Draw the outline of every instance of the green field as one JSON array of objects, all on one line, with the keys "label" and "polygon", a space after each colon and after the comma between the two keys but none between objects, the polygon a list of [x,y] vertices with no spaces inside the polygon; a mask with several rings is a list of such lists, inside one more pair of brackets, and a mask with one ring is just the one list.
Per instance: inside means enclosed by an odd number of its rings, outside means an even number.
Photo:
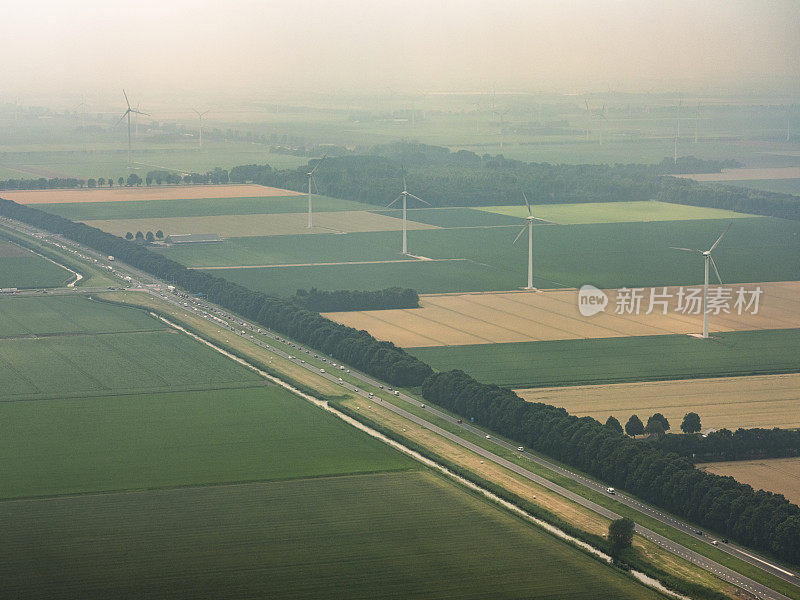
[{"label": "green field", "polygon": [[39,256],[28,250],[10,242],[0,239],[0,288],[42,288],[63,286],[74,278],[74,275],[65,269]]},{"label": "green field", "polygon": [[[490,226],[506,226],[523,225],[522,221],[518,218],[492,212],[478,208],[447,207],[449,208],[433,208],[411,209],[407,210],[407,220],[443,227],[467,227]],[[387,210],[373,210],[372,212],[383,214],[397,218],[402,218],[402,209],[389,209]]]},{"label": "green field", "polygon": [[454,599],[653,599],[662,597],[638,584],[621,572],[603,564],[434,474],[423,472],[407,472],[117,494],[0,503],[5,550],[0,557],[0,596],[12,598],[194,598],[379,599],[383,598]]},{"label": "green field", "polygon": [[800,178],[791,178],[789,179],[771,179],[755,180],[731,181],[719,182],[726,185],[749,188],[779,193],[790,194],[800,196]]},{"label": "green field", "polygon": [[[517,232],[511,227],[409,231],[409,252],[432,258],[465,259],[449,262],[411,262],[405,263],[218,270],[212,272],[249,287],[274,294],[292,294],[297,288],[340,289],[378,289],[395,285],[414,288],[421,293],[511,290],[525,285],[528,249],[524,243],[511,244]],[[576,225],[541,225],[534,228],[534,285],[541,288],[576,287],[589,283],[601,288],[697,284],[703,281],[702,261],[695,255],[670,249],[670,245],[706,249],[729,226],[726,220],[696,220]],[[246,242],[232,239],[213,247],[168,249],[165,255],[193,266],[256,265],[398,259],[399,234],[395,232],[314,236],[313,244],[298,236],[277,236],[270,240],[251,238]],[[800,280],[800,223],[767,217],[737,218],[714,254],[723,281],[735,283]]]},{"label": "green field", "polygon": [[800,329],[715,333],[710,341],[680,335],[514,343],[409,349],[412,353],[438,370],[462,369],[480,381],[514,387],[535,387],[652,380],[794,372],[800,372]]},{"label": "green field", "polygon": [[91,492],[279,479],[409,468],[415,465],[413,461],[280,388],[263,386],[254,388],[88,397],[34,401],[0,402],[0,498],[58,495]]},{"label": "green field", "polygon": [[[141,201],[91,202],[62,203],[37,205],[38,208],[71,220],[100,220],[231,215],[297,213],[307,211],[307,198],[303,196],[281,197],[223,198],[177,199]],[[373,207],[361,203],[315,195],[312,199],[314,210],[320,212],[351,210],[367,210]]]},{"label": "green field", "polygon": [[[674,204],[651,200],[647,201],[609,202],[565,204],[544,204],[531,206],[533,215],[541,219],[562,225],[621,222],[639,222],[685,220],[746,218],[753,216],[727,210]],[[482,207],[478,210],[521,218],[527,217],[527,207],[519,205]]]}]

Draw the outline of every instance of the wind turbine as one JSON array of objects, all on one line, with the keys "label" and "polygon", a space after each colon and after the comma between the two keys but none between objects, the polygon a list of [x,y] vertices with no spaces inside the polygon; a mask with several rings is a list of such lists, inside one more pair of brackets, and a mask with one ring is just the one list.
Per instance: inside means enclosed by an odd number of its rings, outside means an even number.
[{"label": "wind turbine", "polygon": [[138,110],[138,106],[135,110],[131,106],[125,90],[123,88],[123,93],[126,101],[127,109],[123,114],[117,123],[117,125],[127,117],[128,141],[127,159],[128,167],[132,166],[132,155],[131,132],[131,114],[149,115],[149,113],[145,113]]},{"label": "wind turbine", "polygon": [[202,122],[203,116],[209,112],[209,110],[204,111],[202,113],[195,109],[192,110],[198,115],[199,121],[199,148],[202,149],[202,138],[203,126]]},{"label": "wind turbine", "polygon": [[679,101],[676,114],[676,126],[674,142],[674,151],[673,155],[674,163],[677,164],[678,150],[678,142],[680,134],[680,114],[682,103],[682,98],[679,98]]},{"label": "wind turbine", "polygon": [[709,336],[708,331],[709,312],[708,303],[709,271],[709,262],[713,268],[720,285],[722,282],[718,270],[711,253],[718,245],[731,226],[732,221],[723,233],[717,239],[708,250],[704,251],[697,249],[670,247],[673,249],[691,252],[696,252],[704,257],[704,283],[703,306],[703,327],[702,338],[706,340]]},{"label": "wind turbine", "polygon": [[312,218],[312,202],[311,198],[312,194],[312,182],[315,187],[316,183],[313,178],[313,174],[326,158],[327,154],[322,157],[322,159],[318,161],[316,165],[311,170],[306,172],[306,174],[308,181],[308,222],[307,227],[311,229],[313,225]]},{"label": "wind turbine", "polygon": [[512,243],[516,243],[519,238],[520,238],[527,228],[528,232],[528,273],[527,286],[523,289],[530,290],[536,290],[533,286],[533,222],[535,219],[532,215],[532,210],[524,191],[522,193],[529,215],[526,217],[527,223],[520,231]]},{"label": "wind turbine", "polygon": [[430,206],[430,203],[408,192],[407,191],[405,172],[403,172],[403,190],[399,196],[386,206],[387,209],[400,199],[402,199],[402,209],[403,213],[402,218],[402,254],[407,255],[407,200],[409,197],[419,201]]},{"label": "wind turbine", "polygon": [[587,119],[586,124],[586,128],[585,139],[588,143],[589,139],[589,133],[591,122],[591,112],[588,103],[588,99],[585,99],[586,113]]}]

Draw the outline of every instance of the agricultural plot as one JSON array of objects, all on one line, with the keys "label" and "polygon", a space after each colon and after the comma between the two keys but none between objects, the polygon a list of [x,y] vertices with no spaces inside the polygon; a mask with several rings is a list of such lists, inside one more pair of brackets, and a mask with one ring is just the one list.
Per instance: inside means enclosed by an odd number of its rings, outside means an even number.
[{"label": "agricultural plot", "polygon": [[[679,288],[658,288],[657,293],[668,297],[666,310],[655,303],[651,313],[647,315],[649,300],[654,292],[644,293],[639,314],[628,314],[619,308],[618,299],[625,297],[614,290],[606,290],[608,305],[606,311],[590,316],[583,316],[579,311],[579,295],[577,290],[549,290],[538,293],[518,292],[436,295],[425,295],[420,298],[421,308],[413,309],[328,313],[326,317],[357,329],[365,329],[380,340],[389,340],[402,347],[439,346],[576,339],[698,333],[702,329],[700,309],[695,314],[679,312],[676,308]],[[776,282],[743,286],[745,302],[749,300],[756,289],[761,289],[757,314],[735,308],[736,293],[731,293],[728,303],[728,313],[721,312],[710,319],[710,330],[716,332],[800,327],[800,282]]]},{"label": "agricultural plot", "polygon": [[794,458],[766,459],[762,460],[721,462],[698,464],[697,468],[720,475],[734,477],[737,481],[751,485],[756,490],[761,489],[781,494],[795,504],[800,503],[800,458]]},{"label": "agricultural plot", "polygon": [[298,192],[251,184],[233,184],[229,185],[193,185],[141,187],[124,187],[64,190],[60,189],[45,190],[3,191],[3,198],[22,204],[52,204],[98,202],[173,200],[213,198],[211,199],[303,196]]},{"label": "agricultural plot", "polygon": [[[589,283],[602,288],[699,284],[703,279],[702,260],[693,254],[672,250],[669,246],[708,247],[729,224],[725,220],[639,222],[563,226],[543,225],[534,227],[534,285],[540,288],[577,287]],[[281,290],[315,286],[320,289],[343,289],[343,281],[348,281],[347,289],[373,289],[394,285],[412,287],[422,293],[467,292],[518,289],[526,284],[527,248],[525,243],[512,244],[517,232],[508,227],[415,230],[408,233],[409,252],[433,259],[457,259],[450,263],[436,267],[437,278],[428,277],[431,267],[416,263],[397,268],[395,272],[356,269],[347,272],[347,280],[340,277],[342,267],[321,265],[281,271],[281,275],[251,271],[245,279],[262,291],[280,294]],[[714,253],[723,281],[750,282],[800,280],[800,223],[764,217],[735,219],[729,233]],[[262,255],[257,242],[248,247],[255,253],[245,261],[234,245],[231,256],[227,256],[227,242],[214,250],[197,250],[204,258],[195,262],[188,249],[175,256],[196,266],[246,266],[271,264],[270,252],[280,254],[277,264],[337,262],[340,255],[348,261],[383,260],[392,250],[401,259],[399,232],[356,233],[345,236],[317,236],[313,245],[317,252],[315,260],[312,250],[302,249],[302,260],[289,261],[285,257],[300,247],[290,236],[279,236]],[[244,283],[243,274],[223,271],[222,275]],[[212,251],[214,262],[206,262]]]},{"label": "agricultural plot", "polygon": [[5,551],[0,559],[0,588],[4,597],[91,598],[173,598],[177,596],[225,598],[382,599],[408,597],[424,599],[615,598],[620,600],[661,598],[621,572],[599,562],[431,473],[416,472],[307,479],[243,485],[151,491],[0,503]]},{"label": "agricultural plot", "polygon": [[[407,220],[424,223],[444,228],[463,227],[479,227],[512,226],[522,224],[518,217],[491,212],[478,208],[431,208],[411,209],[407,210]],[[402,209],[389,209],[372,211],[378,214],[382,214],[402,218]]]},{"label": "agricultural plot", "polygon": [[[300,213],[307,209],[307,197],[294,195],[286,197],[278,196],[263,197],[207,198],[104,202],[81,202],[41,205],[37,207],[71,220],[110,220],[127,219],[187,217],[229,215]],[[313,198],[313,209],[320,212],[368,210],[370,206],[359,203],[316,195]]]},{"label": "agricultural plot", "polygon": [[[216,233],[223,237],[318,234],[323,233],[348,233],[372,231],[398,231],[402,229],[402,220],[395,218],[364,211],[316,212],[313,217],[314,228],[307,228],[307,214],[294,213],[233,215],[110,220],[84,221],[89,225],[119,236],[125,236],[126,232],[163,230],[166,235],[194,233]],[[436,228],[422,223],[408,223],[408,228],[416,230]]]},{"label": "agricultural plot", "polygon": [[72,273],[32,252],[15,244],[0,239],[0,288],[38,288],[63,286],[75,277]]},{"label": "agricultural plot", "polygon": [[527,401],[542,402],[561,407],[578,416],[589,416],[603,422],[612,415],[624,424],[632,414],[638,414],[643,421],[656,412],[664,414],[670,422],[673,431],[677,431],[686,412],[695,412],[700,415],[703,429],[730,429],[760,427],[800,428],[800,375],[795,374],[718,378],[548,388],[518,389],[517,393]]},{"label": "agricultural plot", "polygon": [[733,169],[723,169],[721,173],[696,174],[686,175],[675,175],[681,177],[703,182],[723,182],[736,181],[759,180],[795,179],[800,178],[800,166],[792,166],[790,167],[745,168]]},{"label": "agricultural plot", "polygon": [[800,372],[800,357],[796,350],[800,343],[800,329],[718,333],[709,341],[686,336],[651,336],[460,346],[409,349],[412,353],[438,370],[462,369],[480,381],[520,388],[678,379]]},{"label": "agricultural plot", "polygon": [[[638,222],[741,218],[753,216],[728,210],[675,204],[652,200],[644,201],[563,204],[543,204],[531,206],[533,214],[540,219],[561,225],[624,222]],[[500,206],[482,207],[478,210],[521,218],[528,216],[526,206]]]},{"label": "agricultural plot", "polygon": [[[0,403],[0,463],[4,464],[0,488],[1,498],[11,498],[252,481],[413,468],[412,460],[277,386],[251,388],[88,397]],[[199,374],[202,364],[191,371]]]}]

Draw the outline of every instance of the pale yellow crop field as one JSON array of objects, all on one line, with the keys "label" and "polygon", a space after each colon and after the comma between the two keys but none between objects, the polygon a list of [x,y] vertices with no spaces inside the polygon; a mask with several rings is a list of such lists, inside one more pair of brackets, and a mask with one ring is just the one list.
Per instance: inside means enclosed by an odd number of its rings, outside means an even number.
[{"label": "pale yellow crop field", "polygon": [[612,415],[624,425],[632,414],[636,414],[645,422],[650,415],[660,412],[667,417],[673,431],[678,431],[684,415],[689,411],[700,414],[703,430],[723,428],[756,427],[769,428],[776,427],[793,428],[800,427],[800,374],[773,375],[645,382],[515,390],[525,401],[542,402],[564,408],[569,412],[578,416],[590,416],[602,422]]},{"label": "pale yellow crop field", "polygon": [[[606,310],[592,316],[582,316],[578,308],[578,292],[574,289],[553,290],[426,295],[420,297],[421,308],[411,309],[326,313],[328,318],[358,329],[364,329],[380,340],[389,340],[402,347],[418,347],[619,337],[698,333],[702,328],[702,315],[677,313],[670,305],[666,315],[658,307],[647,315],[648,301],[643,300],[641,314],[616,314],[616,290],[606,290],[609,300]],[[744,284],[745,290],[762,289],[758,314],[744,312],[740,316],[735,310],[710,316],[710,332],[717,332],[791,328],[800,327],[800,282],[770,282],[758,284]],[[667,293],[675,295],[678,288],[667,288]],[[729,284],[728,288],[739,289],[739,285]]]},{"label": "pale yellow crop field", "polygon": [[724,476],[732,476],[739,482],[749,484],[756,490],[760,489],[783,494],[787,499],[796,504],[800,502],[800,458],[794,457],[792,458],[766,459],[761,460],[721,462],[698,464],[696,468]]},{"label": "pale yellow crop field", "polygon": [[[89,220],[84,223],[122,237],[128,232],[163,230],[166,235],[183,234],[215,233],[223,237],[237,237],[334,233],[349,233],[379,231],[398,231],[402,229],[402,219],[365,211],[336,211],[314,213],[313,218],[314,228],[307,228],[307,213],[292,213],[175,217],[107,220]],[[406,226],[410,230],[439,229],[436,226],[408,221]]]},{"label": "pale yellow crop field", "polygon": [[39,204],[91,202],[142,201],[180,199],[272,197],[304,196],[299,192],[250,184],[234,184],[230,185],[202,185],[139,187],[124,187],[63,190],[56,189],[46,190],[4,191],[3,198],[22,204]]}]

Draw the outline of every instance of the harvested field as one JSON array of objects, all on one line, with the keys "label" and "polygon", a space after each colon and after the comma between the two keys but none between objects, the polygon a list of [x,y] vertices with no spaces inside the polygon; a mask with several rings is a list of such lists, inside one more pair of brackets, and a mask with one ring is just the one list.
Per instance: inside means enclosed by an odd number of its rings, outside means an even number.
[{"label": "harvested field", "polygon": [[[127,232],[164,230],[165,235],[195,233],[216,233],[223,237],[269,236],[329,233],[348,233],[378,231],[397,231],[402,229],[402,220],[396,218],[364,211],[316,212],[313,217],[314,227],[307,228],[307,214],[299,213],[261,214],[160,218],[84,221],[89,225],[123,237]],[[407,222],[408,230],[437,229],[435,226],[414,222]]]},{"label": "harvested field", "polygon": [[[420,347],[620,337],[698,333],[702,328],[702,315],[675,312],[678,288],[666,288],[671,297],[667,314],[656,304],[651,314],[647,315],[650,289],[646,290],[641,305],[641,314],[616,314],[617,294],[615,290],[606,290],[609,300],[606,311],[588,317],[581,315],[578,309],[578,294],[575,289],[545,290],[539,293],[517,292],[421,295],[421,308],[413,309],[328,313],[326,317],[357,329],[365,329],[378,339],[389,340],[402,347]],[[792,328],[800,327],[800,282],[772,282],[746,285],[745,290],[762,289],[758,314],[738,313],[733,307],[735,291],[729,306],[731,314],[710,315],[710,331],[715,332]],[[727,287],[737,290],[739,286],[732,284]]]},{"label": "harvested field", "polygon": [[782,179],[787,179],[800,178],[800,167],[795,166],[793,167],[757,168],[727,169],[723,169],[721,173],[678,175],[673,176],[691,179],[698,181],[710,182],[715,181],[719,182],[753,180]]},{"label": "harvested field", "polygon": [[298,192],[257,185],[243,184],[241,185],[210,185],[139,187],[124,187],[69,190],[41,190],[7,191],[2,192],[2,198],[22,204],[41,204],[58,203],[136,201],[179,199],[219,198],[220,199],[245,197],[300,196],[305,195]]},{"label": "harvested field", "polygon": [[771,427],[793,428],[800,427],[800,374],[680,380],[549,388],[519,389],[515,391],[527,401],[546,403],[561,407],[578,416],[590,416],[602,422],[612,415],[624,424],[632,414],[638,414],[643,421],[656,412],[664,414],[670,422],[673,431],[677,431],[686,412],[696,412],[700,415],[703,429]]},{"label": "harvested field", "polygon": [[698,464],[697,468],[723,476],[733,476],[737,481],[751,485],[756,490],[760,489],[782,494],[792,502],[796,504],[800,503],[800,458],[795,457],[791,458],[767,459],[762,460],[721,462]]}]

